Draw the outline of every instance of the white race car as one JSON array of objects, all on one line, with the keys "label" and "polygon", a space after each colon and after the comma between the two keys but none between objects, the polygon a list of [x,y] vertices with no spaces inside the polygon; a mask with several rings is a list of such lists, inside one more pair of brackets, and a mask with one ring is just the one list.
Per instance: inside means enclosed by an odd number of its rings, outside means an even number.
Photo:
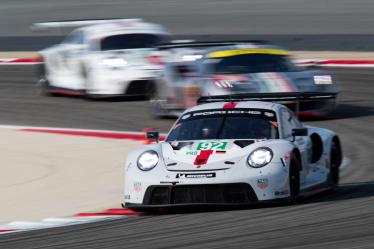
[{"label": "white race car", "polygon": [[72,32],[61,43],[41,51],[40,52],[44,64],[40,71],[40,83],[44,92],[50,94],[60,94],[83,95],[90,97],[103,97],[123,95],[134,96],[148,96],[154,88],[153,81],[159,75],[161,68],[159,57],[155,48],[158,44],[169,42],[170,34],[160,25],[145,22],[139,19],[116,19],[114,20],[98,20],[37,23],[32,26],[35,30],[72,27],[79,27]]},{"label": "white race car", "polygon": [[[184,112],[171,129],[163,142],[148,145],[130,154],[125,165],[124,202],[123,206],[135,210],[144,210],[165,207],[200,205],[246,205],[263,201],[294,201],[300,196],[305,196],[329,189],[335,189],[339,180],[339,167],[342,161],[342,152],[339,138],[334,132],[326,129],[308,126],[304,126],[286,106],[269,102],[257,101],[246,101],[242,102],[217,102],[196,106]],[[158,138],[158,132],[149,132],[148,137]]]}]

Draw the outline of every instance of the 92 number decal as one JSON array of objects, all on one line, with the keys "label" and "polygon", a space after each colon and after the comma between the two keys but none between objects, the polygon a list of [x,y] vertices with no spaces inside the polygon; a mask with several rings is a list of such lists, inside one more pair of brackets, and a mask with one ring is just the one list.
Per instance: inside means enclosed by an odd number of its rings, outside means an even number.
[{"label": "92 number decal", "polygon": [[226,147],[228,142],[202,142],[198,144],[197,149],[198,150],[225,150]]}]

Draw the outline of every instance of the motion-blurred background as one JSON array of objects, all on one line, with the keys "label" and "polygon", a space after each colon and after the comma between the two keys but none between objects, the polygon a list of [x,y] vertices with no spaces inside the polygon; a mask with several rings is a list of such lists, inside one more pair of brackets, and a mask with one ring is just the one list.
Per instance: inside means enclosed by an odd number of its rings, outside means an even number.
[{"label": "motion-blurred background", "polygon": [[[188,1],[168,0],[139,0],[135,1],[109,0],[105,1],[93,0],[76,1],[72,0],[61,1],[51,0],[21,0],[17,1],[0,0],[0,50],[38,50],[59,41],[60,37],[49,37],[53,35],[61,35],[58,31],[54,33],[32,33],[29,28],[31,23],[43,21],[110,18],[128,18],[141,17],[148,21],[159,23],[166,26],[173,33],[179,35],[231,35],[242,36],[251,38],[254,34],[257,39],[266,39],[290,49],[309,50],[372,50],[374,42],[373,17],[374,6],[372,0],[247,0],[192,0]],[[36,35],[41,36],[48,36],[43,39],[29,38]],[[18,40],[15,36],[27,36],[27,39]]]}]

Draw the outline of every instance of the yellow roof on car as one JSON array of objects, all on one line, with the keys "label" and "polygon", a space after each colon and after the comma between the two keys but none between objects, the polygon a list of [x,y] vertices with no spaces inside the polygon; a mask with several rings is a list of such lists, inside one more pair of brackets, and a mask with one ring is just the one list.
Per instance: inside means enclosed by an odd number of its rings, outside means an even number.
[{"label": "yellow roof on car", "polygon": [[251,54],[260,54],[279,55],[288,55],[288,52],[284,50],[278,49],[257,48],[247,48],[245,49],[234,49],[217,51],[208,53],[207,56],[209,58],[218,58],[234,56],[238,55]]}]

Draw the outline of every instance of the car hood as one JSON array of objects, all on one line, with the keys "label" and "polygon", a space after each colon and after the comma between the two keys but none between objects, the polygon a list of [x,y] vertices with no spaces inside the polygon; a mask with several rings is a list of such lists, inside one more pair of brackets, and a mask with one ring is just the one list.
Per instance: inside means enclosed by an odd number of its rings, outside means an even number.
[{"label": "car hood", "polygon": [[207,140],[189,141],[165,142],[161,144],[162,154],[167,170],[184,171],[209,170],[217,170],[228,169],[235,166],[244,156],[248,155],[248,150],[246,147],[256,142],[255,140]]}]

